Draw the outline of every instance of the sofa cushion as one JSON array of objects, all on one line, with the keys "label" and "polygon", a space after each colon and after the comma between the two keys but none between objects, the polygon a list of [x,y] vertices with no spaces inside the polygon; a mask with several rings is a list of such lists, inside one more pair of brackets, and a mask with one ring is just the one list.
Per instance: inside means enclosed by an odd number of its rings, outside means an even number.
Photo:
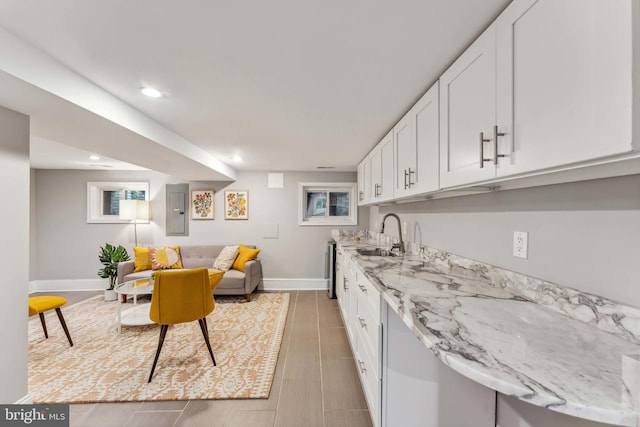
[{"label": "sofa cushion", "polygon": [[256,259],[258,254],[261,250],[248,247],[241,244],[239,247],[239,252],[237,258],[236,258],[232,268],[239,271],[244,272],[245,268],[244,267],[246,262],[252,260]]},{"label": "sofa cushion", "polygon": [[245,273],[236,270],[230,269],[224,273],[223,279],[218,285],[218,289],[244,289],[245,279]]},{"label": "sofa cushion", "polygon": [[211,268],[215,260],[225,245],[181,245],[180,247],[182,263],[184,268],[197,268],[204,267]]},{"label": "sofa cushion", "polygon": [[183,268],[180,255],[180,248],[177,246],[164,246],[156,248],[150,248],[149,250],[151,258],[152,268],[153,270],[176,269],[181,269]]},{"label": "sofa cushion", "polygon": [[151,269],[152,265],[151,260],[149,248],[145,247],[141,247],[133,246],[134,254],[134,272],[142,271]]},{"label": "sofa cushion", "polygon": [[239,246],[225,246],[216,259],[213,264],[213,268],[223,271],[228,271],[232,266],[238,254],[239,250]]}]

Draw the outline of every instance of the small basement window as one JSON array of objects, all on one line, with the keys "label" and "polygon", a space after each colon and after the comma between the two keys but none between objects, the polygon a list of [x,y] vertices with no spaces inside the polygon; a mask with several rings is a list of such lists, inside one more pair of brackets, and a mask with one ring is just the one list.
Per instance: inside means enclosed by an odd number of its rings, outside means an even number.
[{"label": "small basement window", "polygon": [[87,223],[129,223],[130,220],[119,219],[119,200],[149,200],[149,182],[87,182]]},{"label": "small basement window", "polygon": [[355,197],[356,189],[356,184],[343,182],[329,183],[299,183],[299,199],[300,203],[299,220],[299,225],[357,225],[357,206]]}]

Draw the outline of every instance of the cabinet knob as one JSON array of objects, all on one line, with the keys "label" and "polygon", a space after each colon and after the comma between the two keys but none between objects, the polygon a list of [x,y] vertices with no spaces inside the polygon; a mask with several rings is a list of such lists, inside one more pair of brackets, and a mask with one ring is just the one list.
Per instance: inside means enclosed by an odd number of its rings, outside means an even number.
[{"label": "cabinet knob", "polygon": [[367,288],[363,285],[362,284],[358,284],[358,286],[363,293],[367,293]]},{"label": "cabinet knob", "polygon": [[360,324],[360,325],[362,328],[366,328],[367,326],[367,325],[364,318],[358,316],[358,320]]},{"label": "cabinet knob", "polygon": [[484,132],[480,132],[480,142],[480,168],[484,168],[484,162],[491,161],[492,161],[492,159],[484,157],[484,143],[490,141],[490,139],[484,138]]}]

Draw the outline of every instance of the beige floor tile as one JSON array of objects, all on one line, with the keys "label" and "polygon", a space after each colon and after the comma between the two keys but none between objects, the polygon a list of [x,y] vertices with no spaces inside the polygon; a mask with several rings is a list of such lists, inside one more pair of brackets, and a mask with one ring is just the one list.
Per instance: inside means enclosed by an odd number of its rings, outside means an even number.
[{"label": "beige floor tile", "polygon": [[127,421],[131,418],[137,409],[141,406],[141,402],[126,402],[124,403],[99,403],[90,411],[77,418],[77,422],[71,416],[71,421],[74,426],[103,427],[124,426]]},{"label": "beige floor tile", "polygon": [[223,427],[236,402],[232,400],[202,400],[198,401],[190,401],[185,409],[175,423],[175,427]]},{"label": "beige floor tile", "polygon": [[270,427],[274,425],[276,411],[254,410],[234,410],[229,416],[225,424],[225,427]]},{"label": "beige floor tile", "polygon": [[73,413],[85,413],[90,411],[95,407],[96,403],[87,403],[85,404],[70,404],[69,407],[70,414]]},{"label": "beige floor tile", "polygon": [[180,411],[154,411],[150,412],[135,412],[123,427],[173,427],[176,421],[182,412]]},{"label": "beige floor tile", "polygon": [[324,425],[323,418],[321,381],[299,380],[284,380],[283,382],[280,400],[274,426],[280,427],[321,427]]},{"label": "beige floor tile", "polygon": [[182,411],[187,405],[188,401],[157,401],[153,402],[143,402],[137,412],[146,411]]},{"label": "beige floor tile", "polygon": [[367,406],[355,365],[354,360],[350,358],[329,358],[322,361],[322,370],[323,394],[325,406],[325,410],[338,409],[367,409]]},{"label": "beige floor tile", "polygon": [[325,427],[372,427],[372,422],[368,410],[333,410],[331,411],[325,411]]},{"label": "beige floor tile", "polygon": [[342,328],[328,328],[320,329],[319,336],[320,334],[320,351],[321,359],[332,358],[352,358],[353,356],[350,345],[347,338],[345,328],[341,327]]}]

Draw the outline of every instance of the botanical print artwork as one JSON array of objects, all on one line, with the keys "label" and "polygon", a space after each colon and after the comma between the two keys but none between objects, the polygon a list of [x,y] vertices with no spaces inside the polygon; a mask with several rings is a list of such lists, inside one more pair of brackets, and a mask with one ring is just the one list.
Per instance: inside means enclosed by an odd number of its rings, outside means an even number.
[{"label": "botanical print artwork", "polygon": [[248,219],[248,191],[225,191],[225,219]]},{"label": "botanical print artwork", "polygon": [[191,193],[191,218],[195,220],[214,219],[214,191],[210,190],[193,190]]}]

